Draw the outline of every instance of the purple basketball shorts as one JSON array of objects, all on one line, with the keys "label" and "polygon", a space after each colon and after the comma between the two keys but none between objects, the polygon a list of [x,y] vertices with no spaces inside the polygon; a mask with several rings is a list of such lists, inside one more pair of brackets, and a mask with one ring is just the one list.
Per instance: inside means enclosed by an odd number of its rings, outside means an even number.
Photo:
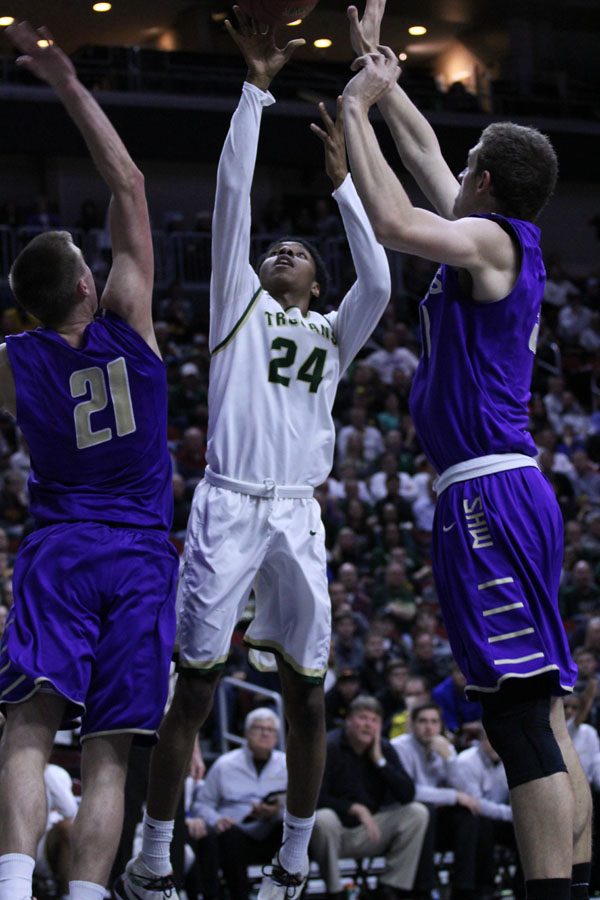
[{"label": "purple basketball shorts", "polygon": [[82,738],[111,733],[132,732],[140,742],[154,740],[167,697],[169,667],[175,635],[175,595],[178,566],[177,553],[163,533],[112,527],[97,523],[66,523],[43,528],[30,534],[19,548],[14,571],[14,601],[0,647],[0,706],[22,702],[39,689],[51,689],[67,699],[63,727],[71,727],[81,715]]},{"label": "purple basketball shorts", "polygon": [[557,600],[563,552],[563,524],[559,508],[549,483],[537,469],[529,467],[496,473],[450,485],[439,497],[435,516],[432,551],[434,572],[440,603],[453,653],[467,680],[466,691],[494,692],[506,678],[524,678],[547,673],[556,696],[571,691],[578,673],[570,654]]}]

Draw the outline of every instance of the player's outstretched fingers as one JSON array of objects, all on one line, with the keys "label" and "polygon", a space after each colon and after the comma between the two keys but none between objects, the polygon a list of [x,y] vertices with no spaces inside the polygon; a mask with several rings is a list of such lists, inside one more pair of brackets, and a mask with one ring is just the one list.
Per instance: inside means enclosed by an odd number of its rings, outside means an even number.
[{"label": "player's outstretched fingers", "polygon": [[286,61],[287,62],[298,48],[303,46],[306,44],[306,40],[303,38],[297,38],[289,41],[285,46],[282,51]]}]

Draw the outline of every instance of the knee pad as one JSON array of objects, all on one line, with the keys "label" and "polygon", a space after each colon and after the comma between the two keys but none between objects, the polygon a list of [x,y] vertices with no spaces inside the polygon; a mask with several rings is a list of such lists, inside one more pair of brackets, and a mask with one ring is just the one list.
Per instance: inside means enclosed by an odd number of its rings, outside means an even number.
[{"label": "knee pad", "polygon": [[550,724],[550,696],[538,697],[516,702],[503,703],[500,697],[487,695],[482,701],[484,713],[482,719],[488,738],[504,765],[510,790],[511,788],[567,770],[561,751]]}]

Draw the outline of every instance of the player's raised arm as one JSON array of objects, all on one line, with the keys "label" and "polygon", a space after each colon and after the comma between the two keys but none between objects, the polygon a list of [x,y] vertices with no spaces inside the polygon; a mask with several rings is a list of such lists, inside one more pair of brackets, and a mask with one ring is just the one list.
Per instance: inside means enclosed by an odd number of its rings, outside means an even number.
[{"label": "player's raised arm", "polygon": [[334,188],[333,195],[339,207],[351,252],[356,275],[356,280],[340,304],[336,313],[331,314],[335,332],[340,348],[340,367],[343,372],[373,331],[390,299],[391,281],[388,262],[384,249],[377,240],[348,170],[344,130],[344,123],[342,98],[338,97],[335,121],[329,114],[324,104],[320,102],[319,107],[323,128],[311,123],[311,129],[322,140],[325,150],[325,166]]},{"label": "player's raised arm", "polygon": [[230,35],[239,48],[248,66],[248,70],[241,99],[234,113],[219,161],[212,230],[211,314],[209,344],[212,349],[224,339],[233,327],[259,287],[258,277],[249,265],[249,255],[251,220],[250,193],[254,171],[263,108],[275,102],[268,90],[272,80],[304,40],[295,38],[280,49],[276,43],[273,28],[257,22],[249,17],[238,7],[234,6],[237,28],[227,19],[225,24]]},{"label": "player's raised arm", "polygon": [[66,55],[56,44],[46,28],[34,29],[26,21],[7,28],[7,34],[21,53],[17,63],[29,70],[52,87],[82,135],[98,170],[112,194],[110,217],[113,264],[101,303],[125,318],[151,344],[155,347],[151,315],[152,289],[154,272],[152,243],[143,177],[111,123],[94,98],[78,79],[73,65]]},{"label": "player's raised arm", "polygon": [[[453,203],[458,187],[457,180],[443,158],[437,137],[431,125],[410,99],[400,85],[396,84],[378,100],[378,106],[391,132],[403,164],[415,179],[425,195],[439,213],[446,218],[453,219]],[[381,42],[380,33],[386,0],[367,0],[362,20],[355,5],[348,8],[348,17],[350,21],[350,38],[354,52],[359,56],[376,51]]]},{"label": "player's raised arm", "polygon": [[[399,70],[395,56],[389,48],[381,48],[385,52],[367,55],[359,60],[362,67],[344,90],[344,121],[352,174],[377,238],[384,246],[469,270],[474,276],[486,266],[491,271],[502,270],[513,264],[513,252],[510,238],[492,221],[470,218],[449,221],[433,212],[413,207],[401,183],[384,158],[368,116],[370,107],[394,86]],[[487,196],[489,187],[489,173],[482,173],[479,184],[473,184],[472,189]]]}]

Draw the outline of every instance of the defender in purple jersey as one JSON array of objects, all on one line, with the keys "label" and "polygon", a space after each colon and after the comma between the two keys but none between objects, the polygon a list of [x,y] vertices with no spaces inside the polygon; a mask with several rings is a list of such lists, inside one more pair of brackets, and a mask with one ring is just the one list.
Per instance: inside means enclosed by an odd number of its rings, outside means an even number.
[{"label": "defender in purple jersey", "polygon": [[[9,337],[0,348],[0,404],[15,416],[31,452],[30,507],[37,528],[20,545],[14,569],[14,601],[0,647],[0,706],[7,719],[0,750],[0,900],[25,900],[32,895],[31,879],[38,841],[47,822],[43,773],[57,729],[81,721],[82,759],[82,800],[72,838],[70,900],[102,899],[121,831],[125,774],[131,740],[154,742],[166,700],[170,659],[175,635],[174,595],[179,557],[168,540],[172,512],[171,465],[166,441],[167,381],[152,326],[153,251],[143,178],[98,104],[78,81],[72,65],[47,32],[22,23],[6,31],[23,55],[17,61],[52,86],[87,143],[97,168],[112,193],[110,212],[113,264],[99,305],[90,268],[67,232],[47,232],[33,239],[13,262],[9,281],[19,304],[44,324],[32,332]],[[162,879],[165,890],[173,888],[171,879]]]},{"label": "defender in purple jersey", "polygon": [[[456,180],[444,161],[434,132],[397,83],[399,68],[394,52],[378,45],[385,0],[368,0],[362,22],[354,6],[349,9],[352,43],[359,56],[353,67],[357,73],[344,92],[345,129],[352,172],[378,239],[386,246],[441,263],[420,309],[423,351],[412,389],[411,410],[420,442],[439,475],[433,541],[433,562],[440,601],[453,651],[465,675],[469,694],[482,702],[488,736],[504,762],[510,786],[516,832],[527,881],[527,898],[564,898],[587,895],[591,855],[591,806],[589,789],[566,729],[560,695],[572,690],[576,675],[558,611],[557,593],[562,554],[562,521],[556,501],[535,461],[535,448],[527,429],[527,407],[545,277],[537,227],[533,223],[554,189],[558,166],[550,141],[536,130],[507,123],[489,125],[469,153],[466,167]],[[403,162],[438,213],[415,208],[384,158],[367,115],[375,102],[388,124]]]}]

